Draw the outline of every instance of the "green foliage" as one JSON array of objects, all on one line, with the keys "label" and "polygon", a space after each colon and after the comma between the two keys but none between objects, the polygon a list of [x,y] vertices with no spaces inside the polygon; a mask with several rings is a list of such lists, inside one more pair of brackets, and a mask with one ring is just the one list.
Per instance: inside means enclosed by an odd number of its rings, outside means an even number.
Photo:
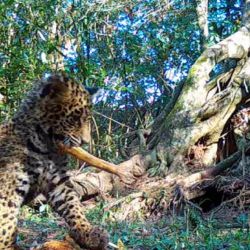
[{"label": "green foliage", "polygon": [[[183,217],[163,217],[162,219],[145,221],[141,220],[131,221],[117,221],[112,218],[112,212],[104,210],[104,204],[100,203],[95,209],[89,211],[87,217],[95,224],[104,227],[109,231],[111,237],[110,242],[117,244],[118,240],[122,241],[127,249],[159,250],[174,249],[206,250],[223,249],[237,250],[240,249],[247,249],[250,244],[250,235],[247,229],[247,214],[239,214],[235,221],[240,221],[238,228],[234,228],[230,223],[225,224],[227,227],[219,229],[217,226],[222,224],[220,220],[211,219],[203,219],[196,210],[190,208]],[[61,226],[62,222],[57,218],[52,215],[50,210],[46,213],[39,213],[24,206],[21,215],[21,229],[18,238],[20,246],[30,246],[37,241],[36,233],[39,233],[39,243],[44,242],[49,238],[54,239],[62,239],[65,235],[67,231],[65,226]]]},{"label": "green foliage", "polygon": [[[145,250],[153,249],[157,250],[176,249],[199,249],[203,250],[226,249],[248,249],[250,242],[250,235],[247,229],[247,220],[244,220],[242,227],[229,229],[218,229],[216,225],[221,225],[221,222],[214,219],[204,219],[194,210],[190,208],[184,217],[178,217],[176,216],[164,218],[158,220],[146,221],[140,220],[132,221],[118,221],[113,219],[110,211],[103,211],[103,205],[99,206],[89,212],[88,217],[95,224],[104,226],[111,233],[111,241],[115,243],[120,239],[128,249],[141,249]],[[245,214],[240,214],[238,219],[248,216]]]},{"label": "green foliage", "polygon": [[[171,98],[174,90],[179,81],[185,78],[190,67],[201,53],[200,34],[196,14],[196,2],[192,0],[186,1],[178,0],[172,1],[170,5],[164,0],[143,1],[139,0],[123,1],[119,0],[111,1],[21,0],[10,0],[0,2],[0,94],[4,96],[4,102],[0,104],[0,121],[11,118],[24,95],[34,79],[42,77],[46,73],[58,70],[63,67],[65,71],[87,85],[98,86],[105,89],[105,95],[96,106],[97,110],[134,129],[147,127]],[[209,28],[210,32],[209,43],[213,44],[235,31],[240,26],[242,1],[209,0]],[[94,132],[99,128],[99,138],[95,137],[95,141],[101,141],[100,145],[96,144],[96,152],[101,148],[101,154],[115,157],[117,150],[117,142],[124,132],[128,132],[127,127],[119,126],[112,122],[110,131],[110,121],[96,115],[97,127]],[[107,132],[111,138],[105,141]]]}]

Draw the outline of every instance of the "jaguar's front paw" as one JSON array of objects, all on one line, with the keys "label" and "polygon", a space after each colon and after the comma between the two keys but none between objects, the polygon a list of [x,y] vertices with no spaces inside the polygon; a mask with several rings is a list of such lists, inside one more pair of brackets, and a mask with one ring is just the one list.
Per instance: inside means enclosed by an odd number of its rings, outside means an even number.
[{"label": "jaguar's front paw", "polygon": [[107,250],[108,248],[109,237],[108,233],[104,230],[97,227],[93,227],[92,229],[79,235],[79,233],[77,237],[74,237],[80,246],[84,247],[91,250]]}]

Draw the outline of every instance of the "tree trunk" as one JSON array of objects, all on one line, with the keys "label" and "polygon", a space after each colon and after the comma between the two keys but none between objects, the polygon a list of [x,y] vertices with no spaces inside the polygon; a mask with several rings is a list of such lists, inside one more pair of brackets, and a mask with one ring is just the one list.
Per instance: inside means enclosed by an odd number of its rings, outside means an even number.
[{"label": "tree trunk", "polygon": [[[188,76],[181,93],[172,110],[160,119],[156,119],[156,121],[152,126],[152,134],[148,144],[148,149],[155,149],[161,164],[161,169],[166,173],[173,172],[177,174],[186,172],[189,173],[189,165],[195,165],[204,168],[217,162],[218,144],[222,136],[223,131],[230,121],[230,119],[239,106],[239,104],[243,104],[249,96],[248,88],[250,77],[250,64],[249,51],[250,47],[249,14],[245,16],[244,25],[240,30],[221,42],[205,50],[190,69]],[[211,77],[212,70],[221,62],[227,60],[235,60],[235,67],[229,69],[228,71],[214,77]],[[249,9],[249,2],[247,0],[246,9]]]}]

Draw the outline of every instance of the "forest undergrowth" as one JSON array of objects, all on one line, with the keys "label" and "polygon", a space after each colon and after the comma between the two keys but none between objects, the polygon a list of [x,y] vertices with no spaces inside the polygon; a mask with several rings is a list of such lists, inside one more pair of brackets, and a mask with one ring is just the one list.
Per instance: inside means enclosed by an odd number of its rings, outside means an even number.
[{"label": "forest undergrowth", "polygon": [[[124,249],[149,250],[182,249],[206,249],[210,250],[221,249],[228,249],[232,250],[245,249],[250,249],[249,216],[249,211],[245,210],[240,210],[229,203],[224,203],[210,211],[206,213],[200,211],[194,204],[190,203],[185,209],[181,215],[175,215],[174,210],[171,216],[169,215],[160,218],[154,217],[143,220],[140,213],[138,217],[131,220],[118,221],[113,218],[115,211],[105,210],[107,203],[100,201],[97,206],[88,210],[87,216],[94,224],[102,226],[109,231],[111,237],[110,241],[116,244],[120,241],[124,244]],[[62,240],[67,234],[67,230],[65,222],[59,217],[54,214],[47,205],[41,205],[37,211],[26,206],[22,209],[21,218],[19,225],[18,240],[18,244],[24,249],[31,249],[36,246],[50,240]]]}]

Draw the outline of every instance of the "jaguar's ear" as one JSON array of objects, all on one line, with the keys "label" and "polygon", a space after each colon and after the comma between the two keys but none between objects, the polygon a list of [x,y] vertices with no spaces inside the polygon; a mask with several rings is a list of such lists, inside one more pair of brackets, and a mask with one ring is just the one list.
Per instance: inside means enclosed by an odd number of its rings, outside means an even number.
[{"label": "jaguar's ear", "polygon": [[51,98],[60,97],[62,98],[67,96],[68,91],[68,87],[67,82],[69,80],[64,78],[66,77],[58,75],[54,75],[49,77],[45,80],[40,93],[40,97],[44,98],[47,96],[49,96]]},{"label": "jaguar's ear", "polygon": [[85,88],[89,93],[92,97],[93,96],[98,93],[99,88],[95,87],[85,87]]},{"label": "jaguar's ear", "polygon": [[92,102],[95,103],[97,102],[98,98],[99,98],[101,93],[102,93],[102,89],[95,87],[85,87],[85,88],[89,93],[91,97]]},{"label": "jaguar's ear", "polygon": [[40,95],[40,97],[44,98],[44,97],[48,96],[51,92],[52,85],[50,84],[46,84],[42,89]]}]

